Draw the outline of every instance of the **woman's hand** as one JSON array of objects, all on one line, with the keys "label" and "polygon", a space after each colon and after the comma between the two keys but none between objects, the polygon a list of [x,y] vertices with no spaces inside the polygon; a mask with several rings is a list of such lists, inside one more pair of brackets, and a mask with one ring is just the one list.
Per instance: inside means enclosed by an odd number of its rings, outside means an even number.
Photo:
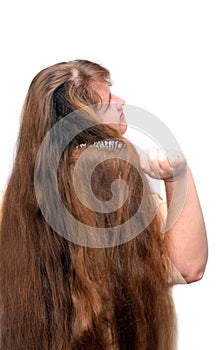
[{"label": "woman's hand", "polygon": [[167,214],[164,241],[167,248],[167,253],[169,258],[188,283],[194,282],[200,280],[203,276],[207,261],[208,253],[208,249],[206,231],[203,215],[193,177],[191,172],[187,165],[184,155],[180,152],[169,152],[166,154],[156,147],[147,151],[141,156],[142,160],[142,169],[151,177],[164,180],[165,184],[167,208]]},{"label": "woman's hand", "polygon": [[182,176],[186,172],[187,166],[186,158],[184,156],[181,151],[170,151],[165,154],[161,149],[157,148],[153,148],[145,151],[144,155],[141,156],[141,162],[143,171],[151,177],[157,179],[163,180],[166,182],[172,182],[176,180]]}]

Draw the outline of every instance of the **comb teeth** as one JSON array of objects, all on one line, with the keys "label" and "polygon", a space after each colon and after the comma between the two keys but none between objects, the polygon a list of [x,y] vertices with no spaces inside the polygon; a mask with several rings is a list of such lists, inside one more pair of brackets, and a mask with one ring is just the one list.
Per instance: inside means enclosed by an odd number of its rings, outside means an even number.
[{"label": "comb teeth", "polygon": [[[93,147],[101,149],[106,149],[110,151],[113,151],[117,149],[120,149],[126,146],[126,145],[123,141],[114,139],[116,140],[103,140],[94,142],[93,144],[88,147]],[[84,144],[84,143],[77,146],[76,145],[76,149],[80,148],[82,149],[87,147],[87,144]]]},{"label": "comb teeth", "polygon": [[101,140],[103,141],[94,142],[93,147],[110,150],[112,151],[116,149],[120,149],[125,146],[125,143],[123,141],[119,140]]},{"label": "comb teeth", "polygon": [[79,144],[81,145],[76,146],[76,149],[80,148],[84,148],[88,145],[84,144]]}]

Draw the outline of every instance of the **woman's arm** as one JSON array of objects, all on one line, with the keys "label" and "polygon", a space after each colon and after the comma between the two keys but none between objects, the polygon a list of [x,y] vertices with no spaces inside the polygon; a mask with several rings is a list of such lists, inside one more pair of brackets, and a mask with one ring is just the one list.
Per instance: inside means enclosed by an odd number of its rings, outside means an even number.
[{"label": "woman's arm", "polygon": [[[194,282],[200,280],[203,276],[207,261],[208,251],[206,231],[204,220],[197,192],[191,171],[187,168],[185,176],[171,182],[165,181],[165,185],[168,209],[167,222],[168,230],[165,235],[165,239],[170,259],[188,283]],[[174,203],[170,211],[171,206],[170,205],[173,197],[174,189],[178,181],[180,188],[185,188],[184,181],[186,181],[186,193],[182,194],[186,197],[181,199],[181,192],[177,197],[173,199]],[[172,226],[173,216],[173,211],[175,212],[178,205],[178,201],[182,202],[183,206],[181,212]]]},{"label": "woman's arm", "polygon": [[207,261],[208,253],[206,230],[202,212],[197,192],[191,171],[187,166],[185,158],[179,154],[179,158],[177,157],[171,161],[169,157],[165,157],[160,151],[148,151],[148,162],[144,164],[143,169],[148,175],[155,178],[164,180],[167,200],[167,207],[168,211],[165,229],[165,241],[169,257],[172,262],[188,283],[194,282],[200,280],[203,276]]}]

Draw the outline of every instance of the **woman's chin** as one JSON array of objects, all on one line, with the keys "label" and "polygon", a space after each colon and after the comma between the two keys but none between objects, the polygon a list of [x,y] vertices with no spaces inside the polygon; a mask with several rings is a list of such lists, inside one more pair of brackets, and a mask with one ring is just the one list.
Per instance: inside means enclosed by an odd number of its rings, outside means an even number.
[{"label": "woman's chin", "polygon": [[127,124],[128,123],[124,122],[120,124],[119,127],[119,131],[122,136],[126,131],[127,129]]}]

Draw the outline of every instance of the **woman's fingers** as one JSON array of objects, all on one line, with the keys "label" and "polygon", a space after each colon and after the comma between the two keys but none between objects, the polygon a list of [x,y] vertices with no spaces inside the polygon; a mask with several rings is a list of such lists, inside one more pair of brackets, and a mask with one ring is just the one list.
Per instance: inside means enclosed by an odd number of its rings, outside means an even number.
[{"label": "woman's fingers", "polygon": [[179,151],[168,151],[166,155],[165,152],[158,148],[153,148],[145,152],[144,161],[142,161],[142,166],[143,170],[150,176],[157,179],[168,180],[173,181],[175,177],[179,176],[183,172],[185,171],[186,167],[186,159],[183,154]]}]

